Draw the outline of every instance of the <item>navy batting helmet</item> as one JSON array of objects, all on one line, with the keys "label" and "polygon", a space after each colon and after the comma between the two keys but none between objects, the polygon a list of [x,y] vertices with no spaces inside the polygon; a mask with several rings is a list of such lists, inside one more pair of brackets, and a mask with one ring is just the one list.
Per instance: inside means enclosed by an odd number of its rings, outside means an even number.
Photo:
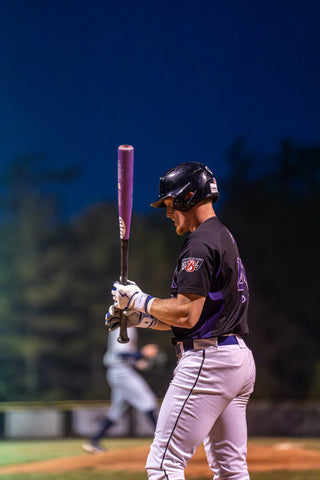
[{"label": "navy batting helmet", "polygon": [[[168,170],[160,177],[159,188],[159,195],[158,200],[151,204],[152,207],[158,208],[165,207],[163,200],[168,197],[173,197],[173,208],[180,211],[188,211],[196,204],[205,199],[212,198],[212,204],[219,198],[219,195],[216,181],[210,169],[200,162],[186,162]],[[188,199],[185,198],[190,191],[194,194]]]}]

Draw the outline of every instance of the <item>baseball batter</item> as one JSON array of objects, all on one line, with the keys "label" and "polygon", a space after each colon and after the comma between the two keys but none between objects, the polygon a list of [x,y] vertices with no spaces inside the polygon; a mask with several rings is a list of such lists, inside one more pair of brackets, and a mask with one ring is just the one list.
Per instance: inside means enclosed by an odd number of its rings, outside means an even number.
[{"label": "baseball batter", "polygon": [[209,168],[198,162],[186,162],[164,173],[160,178],[159,197],[151,206],[166,208],[166,215],[174,222],[178,235],[190,232],[182,246],[171,284],[172,297],[165,299],[156,298],[144,292],[133,282],[125,286],[116,281],[112,291],[114,303],[107,316],[106,323],[111,330],[119,326],[119,308],[127,311],[128,325],[159,330],[172,329],[178,363],[160,410],[155,435],[146,464],[149,480],[183,480],[185,467],[198,446],[203,442],[208,462],[216,480],[220,479],[249,480],[246,457],[247,453],[247,439],[246,406],[254,387],[255,367],[253,356],[242,337],[248,333],[247,317],[249,297],[248,285],[245,270],[235,240],[229,231],[218,219],[212,205],[218,198],[217,184]]},{"label": "baseball batter", "polygon": [[145,413],[154,426],[156,425],[157,398],[143,377],[138,373],[137,368],[143,370],[147,364],[148,359],[157,355],[158,350],[154,344],[147,344],[138,351],[138,343],[137,330],[132,328],[130,334],[130,343],[125,344],[117,342],[117,331],[109,332],[107,349],[103,358],[103,363],[107,369],[106,378],[111,390],[111,405],[108,411],[105,419],[98,430],[87,443],[83,444],[83,449],[89,453],[99,453],[105,450],[100,441],[105,435],[111,426],[120,420],[125,412],[129,405],[141,412]]}]

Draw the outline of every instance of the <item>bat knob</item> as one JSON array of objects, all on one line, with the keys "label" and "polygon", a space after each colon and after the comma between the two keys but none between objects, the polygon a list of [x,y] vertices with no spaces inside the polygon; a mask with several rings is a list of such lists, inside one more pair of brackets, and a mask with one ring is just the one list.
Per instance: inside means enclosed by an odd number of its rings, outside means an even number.
[{"label": "bat knob", "polygon": [[121,343],[127,343],[129,342],[129,338],[128,337],[122,338],[120,335],[117,339],[118,342]]}]

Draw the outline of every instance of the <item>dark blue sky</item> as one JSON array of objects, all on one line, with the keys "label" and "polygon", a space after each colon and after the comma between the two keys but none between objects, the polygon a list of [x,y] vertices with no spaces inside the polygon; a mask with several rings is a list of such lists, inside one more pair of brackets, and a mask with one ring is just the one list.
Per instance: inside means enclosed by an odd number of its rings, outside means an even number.
[{"label": "dark blue sky", "polygon": [[219,182],[227,173],[225,153],[237,136],[243,135],[247,140],[249,148],[262,153],[277,151],[282,138],[290,137],[299,143],[307,144],[320,142],[320,1],[266,1],[164,0],[117,0],[2,0],[0,8],[0,93],[0,160],[3,165],[19,154],[43,153],[51,166],[79,165],[82,169],[81,177],[65,190],[68,211],[77,212],[93,202],[116,197],[117,146],[127,142],[135,147],[134,209],[145,210],[157,194],[159,175],[175,164],[190,160],[203,161],[213,169]]}]

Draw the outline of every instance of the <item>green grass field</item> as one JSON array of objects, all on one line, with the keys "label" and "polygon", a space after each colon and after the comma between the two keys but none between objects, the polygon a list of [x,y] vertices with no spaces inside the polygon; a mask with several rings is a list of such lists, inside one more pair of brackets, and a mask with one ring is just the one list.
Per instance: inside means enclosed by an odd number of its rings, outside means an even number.
[{"label": "green grass field", "polygon": [[[82,449],[81,446],[84,440],[78,439],[63,439],[61,440],[22,441],[6,441],[0,442],[0,467],[8,465],[27,463],[55,458],[68,457],[72,456],[87,455]],[[103,442],[109,451],[121,448],[127,448],[133,445],[138,446],[152,443],[150,439],[136,439],[108,439]]]},{"label": "green grass field", "polygon": [[[77,471],[75,472],[68,472],[63,474],[48,474],[50,473],[42,474],[19,474],[9,475],[5,474],[0,476],[1,480],[146,480],[147,478],[146,474],[126,474],[118,472],[107,472]],[[320,480],[320,472],[314,471],[305,471],[303,472],[289,472],[255,473],[251,474],[251,480]],[[210,480],[207,478],[200,477],[192,480]]]},{"label": "green grass field", "polygon": [[[0,442],[0,466],[15,465],[55,458],[59,458],[72,456],[87,455],[81,450],[82,439],[64,439],[53,441],[49,440],[35,441],[4,441]],[[146,480],[146,473],[124,473],[108,471],[94,470],[90,468],[62,473],[40,473],[0,474],[0,480],[109,480]],[[291,471],[252,473],[251,480],[320,480],[320,468],[319,470],[291,472]],[[250,439],[250,443],[255,443],[259,445],[270,445],[276,442],[287,441],[300,443],[303,442],[304,446],[313,450],[318,449],[320,458],[320,440],[316,439],[270,439],[259,439]],[[150,445],[150,439],[106,439],[103,444],[110,450],[140,445]],[[193,480],[209,480],[201,477]]]}]

